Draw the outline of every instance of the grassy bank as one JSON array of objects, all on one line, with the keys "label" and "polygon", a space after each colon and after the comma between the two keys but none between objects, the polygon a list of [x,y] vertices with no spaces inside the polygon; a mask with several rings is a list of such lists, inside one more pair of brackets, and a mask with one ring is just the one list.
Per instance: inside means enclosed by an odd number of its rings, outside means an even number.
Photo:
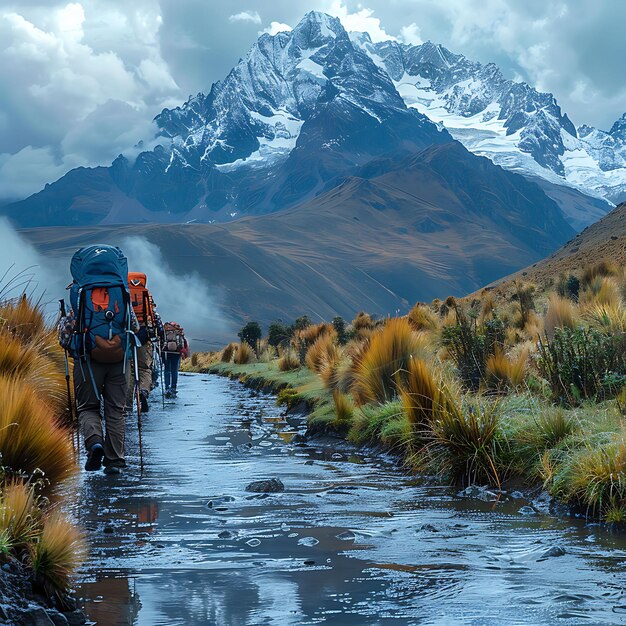
[{"label": "grassy bank", "polygon": [[581,507],[590,515],[615,523],[626,523],[626,276],[623,269],[603,262],[580,273],[556,278],[550,289],[539,293],[532,284],[518,283],[501,292],[483,292],[479,298],[418,303],[407,317],[376,320],[362,312],[348,325],[337,319],[330,323],[313,324],[299,320],[290,328],[271,328],[268,338],[258,343],[256,352],[245,343],[227,345],[221,352],[194,355],[184,366],[191,371],[207,371],[235,376],[250,384],[278,392],[278,401],[292,407],[304,401],[310,408],[309,425],[312,430],[331,432],[361,445],[378,445],[396,453],[409,471],[436,476],[452,484],[473,484],[543,486],[559,500]]},{"label": "grassy bank", "polygon": [[47,324],[40,305],[25,296],[0,302],[0,564],[18,564],[28,578],[34,593],[41,594],[60,609],[66,608],[65,600],[70,588],[71,576],[79,565],[85,549],[82,533],[61,510],[60,485],[77,470],[70,427],[67,423],[67,402],[63,354],[57,343],[56,330]]}]

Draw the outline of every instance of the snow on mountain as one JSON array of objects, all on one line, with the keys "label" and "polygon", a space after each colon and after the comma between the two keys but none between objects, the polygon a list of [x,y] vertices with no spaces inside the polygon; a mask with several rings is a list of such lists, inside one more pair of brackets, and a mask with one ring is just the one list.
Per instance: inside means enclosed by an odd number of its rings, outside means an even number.
[{"label": "snow on mountain", "polygon": [[525,83],[507,80],[493,63],[482,65],[430,41],[416,47],[391,41],[375,43],[364,33],[351,33],[352,41],[369,54],[378,66],[387,71],[405,102],[436,122],[443,124],[449,132],[472,152],[485,156],[503,167],[534,177],[538,176],[557,184],[565,184],[616,203],[626,196],[626,114],[614,126],[609,133],[586,127],[577,130],[551,94],[539,92]]}]

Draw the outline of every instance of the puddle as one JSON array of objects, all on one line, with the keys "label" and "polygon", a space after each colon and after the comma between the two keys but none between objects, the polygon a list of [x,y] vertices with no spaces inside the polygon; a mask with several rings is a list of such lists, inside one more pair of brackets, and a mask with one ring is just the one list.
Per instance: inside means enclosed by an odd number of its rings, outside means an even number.
[{"label": "puddle", "polygon": [[[375,457],[336,440],[291,443],[305,429],[290,417],[287,422],[271,397],[253,394],[237,383],[223,378],[198,375],[181,378],[178,401],[163,408],[156,401],[144,418],[143,441],[145,469],[140,476],[135,419],[129,419],[127,440],[129,471],[119,478],[82,474],[77,481],[75,512],[88,532],[91,545],[90,560],[83,569],[77,591],[93,624],[104,626],[232,626],[334,624],[344,626],[438,624],[623,624],[626,602],[626,538],[601,526],[520,511],[531,503],[510,497],[494,503],[459,497],[457,490],[422,483],[397,471],[391,459]],[[244,490],[248,483],[277,476],[284,482],[285,492],[253,495]]]}]

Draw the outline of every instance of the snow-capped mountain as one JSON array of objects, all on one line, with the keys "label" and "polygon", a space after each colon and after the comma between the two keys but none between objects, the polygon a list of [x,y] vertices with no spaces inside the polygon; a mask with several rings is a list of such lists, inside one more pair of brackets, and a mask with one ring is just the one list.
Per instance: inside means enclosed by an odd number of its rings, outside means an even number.
[{"label": "snow-capped mountain", "polygon": [[[573,183],[574,169],[588,163],[597,164],[598,182],[613,172],[617,180],[626,170],[620,166],[609,171],[611,145],[623,140],[625,121],[609,133],[591,130],[582,138],[550,94],[542,94],[524,84],[507,81],[494,65],[479,65],[436,45],[409,46],[388,42],[374,45],[366,34],[348,34],[337,18],[310,11],[292,31],[262,35],[224,80],[214,84],[208,94],[199,93],[181,106],[164,110],[155,118],[158,146],[140,153],[133,163],[121,154],[109,168],[78,168],[24,201],[8,206],[3,210],[22,226],[135,222],[220,221],[292,207],[334,187],[372,161],[385,157],[387,166],[434,145],[454,142],[453,135],[470,150],[508,168],[549,182],[542,182],[543,190],[557,202],[574,228],[581,228],[605,214],[610,206],[561,186]],[[579,147],[583,144],[594,147],[592,155]],[[600,193],[600,184],[591,187]]]},{"label": "snow-capped mountain", "polygon": [[626,197],[626,113],[608,133],[584,126],[577,129],[560,107],[552,94],[539,92],[525,83],[507,80],[493,63],[482,65],[430,41],[415,47],[390,41],[373,43],[367,33],[351,33],[353,42],[367,52],[377,65],[386,71],[408,106],[416,109],[434,121],[442,123],[451,134],[473,152],[487,157],[499,165],[532,177],[538,176],[557,184],[565,184],[617,203]]}]

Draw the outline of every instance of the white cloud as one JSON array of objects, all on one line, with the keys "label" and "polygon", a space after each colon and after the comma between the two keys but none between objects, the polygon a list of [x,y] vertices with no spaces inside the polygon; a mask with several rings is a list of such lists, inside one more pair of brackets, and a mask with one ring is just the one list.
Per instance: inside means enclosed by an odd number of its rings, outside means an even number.
[{"label": "white cloud", "polygon": [[367,8],[360,8],[355,12],[351,12],[341,0],[332,0],[329,5],[326,11],[330,14],[339,18],[347,32],[367,32],[370,36],[373,42],[389,40],[396,40],[396,37],[388,34],[382,26],[381,21],[378,17],[374,17],[374,10]]},{"label": "white cloud", "polygon": [[243,11],[236,14],[230,15],[229,20],[231,22],[236,22],[240,21],[247,22],[251,22],[255,24],[261,24],[261,17],[257,11]]},{"label": "white cloud", "polygon": [[407,26],[402,26],[400,33],[400,38],[402,41],[404,43],[412,45],[421,45],[423,42],[420,29],[415,22],[413,22]]},{"label": "white cloud", "polygon": [[269,27],[260,32],[267,33],[271,35],[275,35],[280,32],[287,32],[292,30],[292,27],[286,24],[274,21],[272,21]]}]

